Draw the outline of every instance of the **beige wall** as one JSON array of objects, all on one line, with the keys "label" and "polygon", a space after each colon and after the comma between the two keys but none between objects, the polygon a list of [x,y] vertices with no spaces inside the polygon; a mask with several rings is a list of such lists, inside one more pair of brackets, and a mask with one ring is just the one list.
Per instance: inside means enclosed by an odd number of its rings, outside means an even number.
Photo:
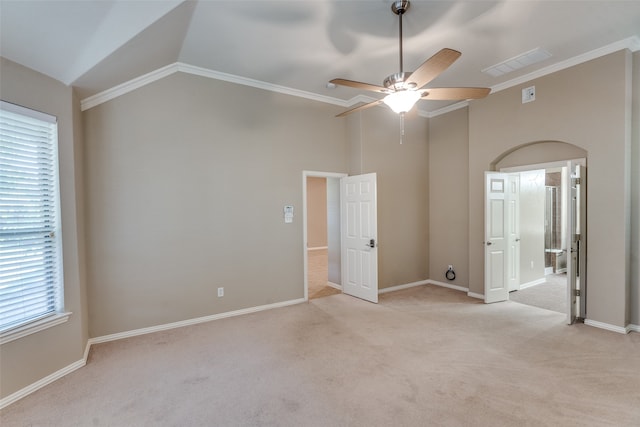
[{"label": "beige wall", "polygon": [[307,177],[307,247],[310,248],[327,247],[327,182],[326,178],[316,177]]},{"label": "beige wall", "polygon": [[405,134],[404,143],[400,145],[400,118],[385,107],[375,107],[348,116],[349,152],[349,174],[353,175],[373,172],[377,172],[378,222],[378,272],[379,288],[383,288],[410,283],[427,279],[429,272],[428,228],[429,224],[428,199],[428,169],[427,120],[416,116],[408,117],[405,121]]},{"label": "beige wall", "polygon": [[[468,107],[429,120],[429,162],[428,166],[429,182],[429,264],[430,279],[458,286],[467,287],[469,282],[468,263],[468,219],[469,215],[468,202]],[[449,265],[453,265],[457,277],[451,282],[444,277]]]},{"label": "beige wall", "polygon": [[340,212],[340,178],[326,178],[327,196],[327,243],[328,249],[327,253],[328,271],[328,281],[338,285],[342,285],[341,274],[341,235]]},{"label": "beige wall", "polygon": [[[624,327],[629,320],[627,302],[630,281],[628,238],[630,231],[628,204],[629,175],[628,150],[630,144],[627,100],[630,56],[629,51],[621,51],[527,83],[536,85],[536,102],[521,104],[521,87],[516,87],[493,94],[487,98],[471,104],[469,126],[469,229],[470,291],[483,294],[483,217],[482,213],[483,199],[482,174],[504,153],[521,145],[537,141],[563,141],[580,147],[588,152],[588,174],[589,178],[587,202],[588,254],[587,319]],[[555,154],[550,151],[548,160],[555,160]]]},{"label": "beige wall", "polygon": [[495,163],[492,169],[499,170],[502,168],[506,168],[541,164],[551,161],[561,161],[579,159],[586,159],[588,155],[587,151],[571,144],[555,141],[542,141],[518,147]]},{"label": "beige wall", "polygon": [[82,359],[88,338],[87,326],[88,325],[83,262],[83,205],[81,196],[82,174],[81,156],[82,152],[81,134],[78,119],[79,104],[74,98],[72,89],[54,80],[2,58],[0,64],[0,95],[2,100],[53,115],[58,118],[58,135],[62,225],[64,283],[64,298],[65,310],[73,312],[68,322],[2,345],[0,349],[0,398],[4,398],[45,377]]},{"label": "beige wall", "polygon": [[[298,299],[304,297],[302,200],[301,175],[303,170],[345,172],[347,168],[346,124],[334,117],[341,108],[302,99],[220,81],[178,73],[84,112],[87,175],[88,293],[90,310],[90,335],[94,337],[262,305]],[[283,223],[283,205],[294,205],[295,215],[292,225]],[[225,297],[216,298],[217,287],[225,287]]]}]

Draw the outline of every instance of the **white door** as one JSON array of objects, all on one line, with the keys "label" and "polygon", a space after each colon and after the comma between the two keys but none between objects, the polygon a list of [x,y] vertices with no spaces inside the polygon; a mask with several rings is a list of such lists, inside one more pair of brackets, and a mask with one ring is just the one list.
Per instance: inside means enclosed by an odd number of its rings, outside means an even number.
[{"label": "white door", "polygon": [[341,179],[342,265],[342,287],[344,293],[369,301],[378,303],[377,252],[377,218],[376,173],[345,177]]},{"label": "white door", "polygon": [[507,207],[508,247],[507,256],[508,262],[508,285],[509,291],[515,291],[520,289],[520,211],[519,195],[520,179],[520,174],[510,174],[508,177],[507,202]]},{"label": "white door", "polygon": [[566,240],[569,244],[569,252],[567,258],[567,324],[573,324],[578,316],[584,317],[586,269],[586,220],[585,198],[586,176],[586,169],[582,166],[569,161],[568,168],[571,173],[567,174],[569,181],[567,186],[569,190],[566,197],[568,197],[567,204],[569,208]]},{"label": "white door", "polygon": [[507,206],[508,174],[491,172],[485,172],[485,270],[484,297],[485,303],[490,303],[507,300],[509,291],[508,276],[508,258],[507,254],[508,242],[507,217],[508,213]]}]

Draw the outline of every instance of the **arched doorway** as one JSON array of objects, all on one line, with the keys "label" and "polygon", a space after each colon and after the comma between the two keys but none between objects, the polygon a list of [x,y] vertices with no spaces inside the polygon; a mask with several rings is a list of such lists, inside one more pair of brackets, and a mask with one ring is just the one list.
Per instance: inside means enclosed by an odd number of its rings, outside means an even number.
[{"label": "arched doorway", "polygon": [[[585,308],[586,272],[583,258],[586,252],[585,185],[586,151],[571,144],[555,141],[542,141],[522,145],[500,155],[491,165],[492,173],[488,172],[485,206],[486,223],[485,230],[485,302],[494,302],[509,299],[517,302],[567,314],[568,323],[572,323],[576,316],[584,317]],[[575,178],[583,175],[582,182]],[[504,232],[503,239],[498,235]]]}]

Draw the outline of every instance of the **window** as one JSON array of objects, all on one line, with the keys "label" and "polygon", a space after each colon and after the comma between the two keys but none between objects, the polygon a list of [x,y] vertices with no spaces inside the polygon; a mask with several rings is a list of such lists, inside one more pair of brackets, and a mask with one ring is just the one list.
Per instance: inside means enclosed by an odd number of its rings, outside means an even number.
[{"label": "window", "polygon": [[59,318],[62,312],[62,263],[59,202],[57,144],[57,125],[54,117],[1,101],[0,106],[0,337],[2,342],[17,338],[16,331],[22,336],[49,326],[53,319]]}]

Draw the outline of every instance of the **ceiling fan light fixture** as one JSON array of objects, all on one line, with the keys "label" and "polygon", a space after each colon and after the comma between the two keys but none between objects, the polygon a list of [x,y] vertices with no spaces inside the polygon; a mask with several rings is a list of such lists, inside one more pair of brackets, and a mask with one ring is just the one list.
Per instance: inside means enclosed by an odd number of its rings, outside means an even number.
[{"label": "ceiling fan light fixture", "polygon": [[411,110],[415,104],[422,96],[420,92],[413,90],[402,90],[390,94],[386,96],[382,101],[387,105],[396,113],[405,113]]}]

